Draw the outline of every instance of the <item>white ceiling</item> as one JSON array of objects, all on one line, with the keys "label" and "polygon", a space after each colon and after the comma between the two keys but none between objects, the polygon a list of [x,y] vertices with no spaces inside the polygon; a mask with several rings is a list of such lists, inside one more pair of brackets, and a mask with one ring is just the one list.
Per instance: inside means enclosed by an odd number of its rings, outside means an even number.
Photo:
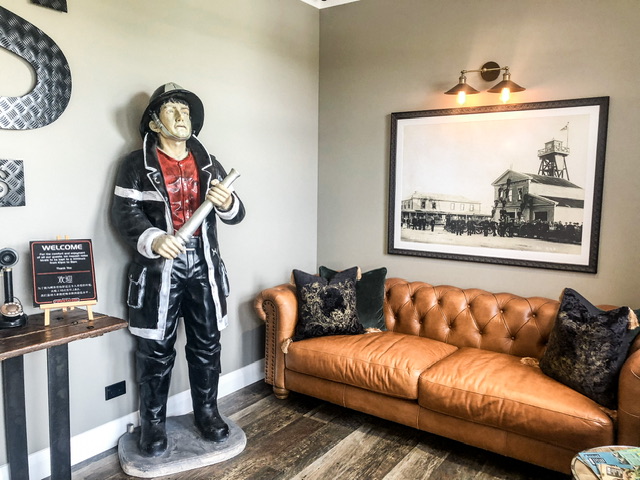
[{"label": "white ceiling", "polygon": [[327,8],[343,4],[354,2],[360,0],[300,0],[319,9]]}]

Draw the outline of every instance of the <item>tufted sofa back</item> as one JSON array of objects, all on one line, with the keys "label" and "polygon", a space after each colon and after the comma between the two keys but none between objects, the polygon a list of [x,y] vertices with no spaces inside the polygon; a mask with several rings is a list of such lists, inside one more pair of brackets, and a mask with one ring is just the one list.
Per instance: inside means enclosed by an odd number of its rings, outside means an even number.
[{"label": "tufted sofa back", "polygon": [[507,293],[492,293],[478,289],[462,289],[447,285],[435,286],[422,282],[410,282],[397,278],[389,278],[385,286],[385,321],[388,330],[430,338],[460,347],[474,347],[524,357],[540,358],[544,352],[559,308],[559,301],[540,297],[522,297]]}]

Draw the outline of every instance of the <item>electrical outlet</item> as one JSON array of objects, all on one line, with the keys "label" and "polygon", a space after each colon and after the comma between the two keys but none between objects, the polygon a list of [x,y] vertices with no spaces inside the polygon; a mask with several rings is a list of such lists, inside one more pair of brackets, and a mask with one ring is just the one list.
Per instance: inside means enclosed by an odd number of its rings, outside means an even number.
[{"label": "electrical outlet", "polygon": [[125,380],[120,382],[116,383],[109,386],[105,387],[105,400],[109,400],[113,398],[117,397],[126,393],[126,384]]}]

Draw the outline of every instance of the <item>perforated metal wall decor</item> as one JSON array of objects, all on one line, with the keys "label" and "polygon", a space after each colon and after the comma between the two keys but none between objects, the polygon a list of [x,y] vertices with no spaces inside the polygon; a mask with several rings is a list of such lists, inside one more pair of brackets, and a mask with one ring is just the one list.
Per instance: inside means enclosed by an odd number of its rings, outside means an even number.
[{"label": "perforated metal wall decor", "polygon": [[0,159],[0,207],[17,206],[25,206],[25,192],[24,169],[23,160],[6,160]]},{"label": "perforated metal wall decor", "polygon": [[63,12],[67,12],[67,4],[66,0],[31,0],[32,3],[59,11]]},{"label": "perforated metal wall decor", "polygon": [[34,68],[36,75],[36,82],[33,90],[24,96],[16,97],[0,97],[0,129],[19,130],[35,129],[46,126],[58,119],[68,105],[71,94],[71,72],[66,58],[55,42],[41,30],[34,25],[0,6],[0,47],[16,54],[25,60]]}]

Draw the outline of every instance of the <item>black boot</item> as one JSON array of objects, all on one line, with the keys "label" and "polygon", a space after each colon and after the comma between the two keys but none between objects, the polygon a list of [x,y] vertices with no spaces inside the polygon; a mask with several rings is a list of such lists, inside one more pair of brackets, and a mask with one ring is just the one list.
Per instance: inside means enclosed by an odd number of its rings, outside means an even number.
[{"label": "black boot", "polygon": [[143,456],[156,457],[161,455],[166,451],[168,443],[166,433],[165,422],[152,423],[142,420],[141,423],[141,430],[139,444],[140,451]]},{"label": "black boot", "polygon": [[220,443],[225,441],[229,436],[229,427],[224,421],[219,413],[217,405],[217,399],[219,375],[218,369],[214,367],[196,367],[189,364],[189,374],[193,407],[196,426],[205,439]]},{"label": "black boot", "polygon": [[202,409],[196,414],[194,410],[194,413],[196,426],[204,438],[219,443],[221,443],[227,440],[229,436],[229,428],[228,426],[221,417],[216,407],[210,410]]},{"label": "black boot", "polygon": [[[167,450],[166,419],[166,410],[171,374],[171,368],[167,369],[165,365],[159,365],[154,361],[139,358],[137,364],[139,383],[140,411],[141,428],[139,444],[139,448],[142,455],[156,457],[161,455]],[[170,361],[172,367],[173,358]]]}]

